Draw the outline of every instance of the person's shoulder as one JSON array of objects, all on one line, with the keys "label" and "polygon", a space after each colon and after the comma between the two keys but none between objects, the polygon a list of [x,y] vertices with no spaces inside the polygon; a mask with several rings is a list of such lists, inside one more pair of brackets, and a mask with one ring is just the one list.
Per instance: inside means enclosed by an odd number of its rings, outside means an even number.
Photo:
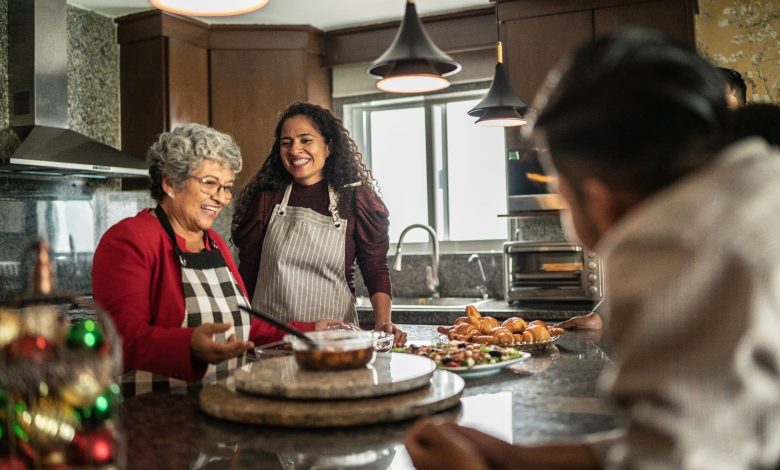
[{"label": "person's shoulder", "polygon": [[146,208],[142,210],[134,216],[123,219],[115,224],[107,230],[102,240],[123,239],[135,239],[141,242],[146,241],[150,241],[165,235],[157,218],[152,215],[151,209]]}]

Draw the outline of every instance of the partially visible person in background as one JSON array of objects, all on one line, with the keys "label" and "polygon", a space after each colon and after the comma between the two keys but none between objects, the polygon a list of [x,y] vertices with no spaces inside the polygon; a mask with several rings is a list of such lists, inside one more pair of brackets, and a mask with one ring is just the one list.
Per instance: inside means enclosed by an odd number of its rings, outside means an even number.
[{"label": "partially visible person in background", "polygon": [[[241,170],[242,160],[239,148],[231,136],[198,124],[187,124],[160,135],[147,153],[151,196],[158,204],[155,209],[145,209],[111,227],[100,240],[94,256],[92,276],[94,301],[109,312],[122,338],[125,389],[132,393],[185,386],[184,381],[212,380],[223,376],[243,363],[245,352],[253,347],[255,341],[263,343],[280,339],[284,332],[239,310],[239,306],[249,306],[244,286],[225,242],[211,227],[219,213],[232,199],[235,174]],[[336,320],[321,320],[316,323],[297,323],[292,325],[303,330],[323,329],[341,324]]]},{"label": "partially visible person in background", "polygon": [[726,88],[727,104],[730,109],[734,109],[743,106],[747,103],[747,89],[746,84],[741,74],[737,71],[733,69],[721,67],[718,68],[726,82]]},{"label": "partially visible person in background", "polygon": [[232,238],[238,249],[239,270],[247,284],[253,308],[285,321],[310,321],[324,314],[358,325],[355,301],[355,260],[359,267],[369,293],[374,315],[374,329],[394,334],[396,345],[405,343],[406,333],[391,322],[391,287],[387,256],[389,248],[389,212],[374,188],[375,182],[356,145],[339,119],[328,110],[312,103],[296,102],[283,111],[274,131],[275,139],[271,151],[263,165],[239,196],[233,217]]},{"label": "partially visible person in background", "polygon": [[739,139],[752,136],[757,136],[762,138],[771,144],[776,146],[780,146],[780,106],[770,103],[752,103],[734,110],[734,133],[735,139]]},{"label": "partially visible person in background", "polygon": [[552,72],[534,103],[539,118],[530,117],[534,140],[557,172],[560,193],[568,205],[571,225],[584,245],[602,255],[608,291],[603,310],[605,340],[613,346],[612,363],[603,370],[600,386],[625,418],[624,434],[599,441],[514,446],[477,430],[433,420],[422,420],[407,434],[406,447],[417,469],[625,469],[692,470],[777,469],[780,462],[780,263],[780,220],[776,216],[780,201],[780,152],[759,139],[730,140],[730,117],[719,73],[693,50],[675,43],[656,32],[629,30],[598,38]]}]

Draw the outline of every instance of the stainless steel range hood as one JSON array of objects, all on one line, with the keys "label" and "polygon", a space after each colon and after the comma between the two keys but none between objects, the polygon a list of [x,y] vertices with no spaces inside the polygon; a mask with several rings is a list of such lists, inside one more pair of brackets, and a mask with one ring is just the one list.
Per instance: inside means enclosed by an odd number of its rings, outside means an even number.
[{"label": "stainless steel range hood", "polygon": [[8,0],[8,27],[10,128],[0,131],[0,172],[25,172],[45,174],[100,176],[147,176],[148,172],[144,161],[85,136],[68,128],[67,97],[67,13],[65,0]]}]

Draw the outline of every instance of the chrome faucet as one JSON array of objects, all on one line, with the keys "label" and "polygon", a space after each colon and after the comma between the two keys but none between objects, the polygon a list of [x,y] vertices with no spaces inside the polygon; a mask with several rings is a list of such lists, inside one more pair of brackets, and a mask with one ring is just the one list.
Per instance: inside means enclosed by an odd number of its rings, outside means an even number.
[{"label": "chrome faucet", "polygon": [[481,260],[478,254],[474,253],[468,258],[468,262],[470,263],[476,260],[478,265],[479,271],[481,276],[482,284],[475,287],[480,294],[483,299],[488,299],[489,297],[486,277]]},{"label": "chrome faucet", "polygon": [[404,228],[401,233],[397,244],[396,251],[392,265],[392,269],[396,271],[401,271],[402,267],[402,242],[407,232],[415,228],[419,228],[427,231],[432,245],[431,266],[426,266],[426,286],[432,297],[436,298],[440,295],[438,291],[439,285],[439,244],[436,232],[432,227],[426,224],[412,224]]}]

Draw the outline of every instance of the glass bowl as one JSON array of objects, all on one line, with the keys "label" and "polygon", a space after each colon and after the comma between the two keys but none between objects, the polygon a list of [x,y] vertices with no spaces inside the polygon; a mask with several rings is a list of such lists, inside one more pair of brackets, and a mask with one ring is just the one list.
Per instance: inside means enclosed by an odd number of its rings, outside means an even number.
[{"label": "glass bowl", "polygon": [[311,348],[304,340],[292,335],[288,335],[283,338],[291,344],[296,361],[301,368],[309,370],[326,371],[352,369],[362,367],[374,360],[375,337],[374,332],[345,330],[324,330],[322,331],[309,332],[305,334],[317,343],[317,348]]},{"label": "glass bowl", "polygon": [[388,352],[392,350],[394,339],[394,335],[389,333],[383,332],[374,332],[375,339],[374,344],[374,350],[378,352]]}]

